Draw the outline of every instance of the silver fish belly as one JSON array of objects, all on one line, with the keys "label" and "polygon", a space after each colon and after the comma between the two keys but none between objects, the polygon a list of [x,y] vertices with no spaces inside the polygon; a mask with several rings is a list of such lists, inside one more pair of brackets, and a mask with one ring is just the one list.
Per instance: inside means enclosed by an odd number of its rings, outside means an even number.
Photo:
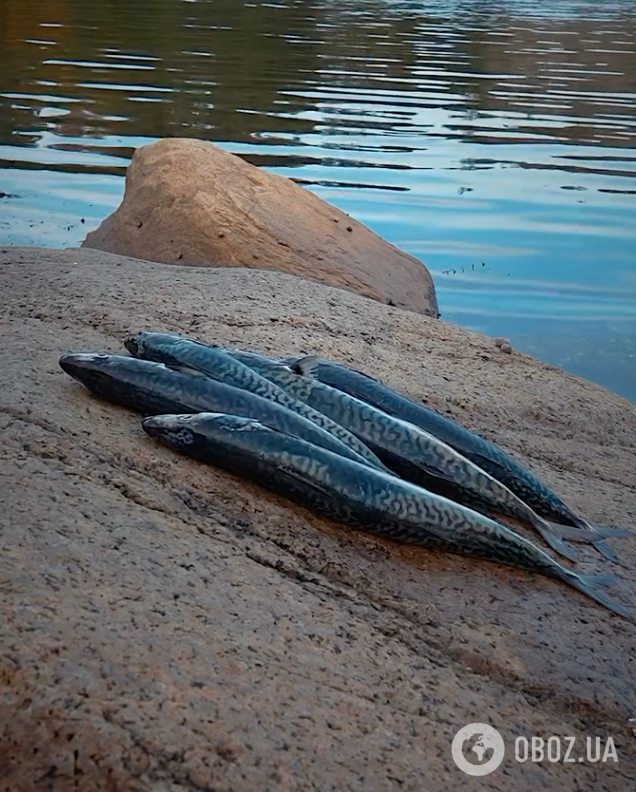
[{"label": "silver fish belly", "polygon": [[142,421],[145,432],[181,452],[244,476],[297,502],[371,532],[399,541],[443,549],[500,563],[542,574],[567,583],[614,612],[633,620],[633,614],[598,590],[598,586],[611,582],[607,576],[580,575],[564,567],[528,540],[489,518],[394,476],[317,447],[298,438],[266,427],[259,422],[231,415],[202,414],[157,416]]}]

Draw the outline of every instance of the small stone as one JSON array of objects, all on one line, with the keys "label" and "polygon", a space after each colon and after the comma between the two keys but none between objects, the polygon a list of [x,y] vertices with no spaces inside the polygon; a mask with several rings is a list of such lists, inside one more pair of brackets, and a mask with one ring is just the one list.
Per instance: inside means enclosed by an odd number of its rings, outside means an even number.
[{"label": "small stone", "polygon": [[500,351],[506,353],[511,355],[512,349],[511,345],[507,342],[505,342],[500,345]]},{"label": "small stone", "polygon": [[505,344],[509,344],[509,343],[508,339],[501,337],[497,337],[494,342],[496,346],[500,348]]}]

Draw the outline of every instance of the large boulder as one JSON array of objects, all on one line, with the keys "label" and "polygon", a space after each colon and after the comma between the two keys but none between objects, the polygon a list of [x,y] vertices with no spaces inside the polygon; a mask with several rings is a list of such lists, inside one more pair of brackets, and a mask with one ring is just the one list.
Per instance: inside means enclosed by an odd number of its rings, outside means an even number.
[{"label": "large boulder", "polygon": [[[269,353],[314,352],[351,362],[498,441],[541,475],[591,520],[608,525],[636,526],[636,406],[592,384],[518,353],[503,354],[493,339],[292,276],[273,272],[165,266],[92,251],[0,250],[0,788],[4,792],[274,792],[415,792],[460,789],[628,792],[634,785],[636,757],[629,718],[636,716],[636,627],[558,582],[502,566],[382,541],[320,518],[241,479],[179,456],[147,438],[133,413],[97,400],[59,369],[58,355],[72,350],[122,351],[125,335],[140,328],[176,330]],[[501,731],[506,747],[505,762],[484,781],[473,782],[452,763],[451,740],[461,726],[486,721]],[[573,758],[586,757],[586,737],[614,738],[619,762],[516,762],[515,737],[533,737],[576,737]],[[584,571],[616,571],[627,582],[616,594],[634,600],[635,540],[613,541],[625,566],[614,568],[589,548],[578,548]]]},{"label": "large boulder", "polygon": [[137,149],[128,168],[123,202],[98,228],[87,235],[83,246],[153,261],[206,266],[243,267],[278,270],[349,289],[382,302],[437,317],[438,309],[432,278],[422,262],[385,241],[367,227],[289,179],[268,172],[209,143],[188,139],[164,139]]}]

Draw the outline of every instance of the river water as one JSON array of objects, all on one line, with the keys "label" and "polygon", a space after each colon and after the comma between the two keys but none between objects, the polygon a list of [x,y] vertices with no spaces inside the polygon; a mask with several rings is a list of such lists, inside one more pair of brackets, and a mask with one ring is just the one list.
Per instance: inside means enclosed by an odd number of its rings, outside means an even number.
[{"label": "river water", "polygon": [[189,136],[211,141],[277,173],[293,178],[425,262],[434,276],[443,318],[495,335],[507,336],[515,346],[636,400],[636,0],[520,0],[289,0],[244,3],[228,0],[0,0],[0,244],[75,245],[121,202],[126,166],[135,148],[164,136]]}]

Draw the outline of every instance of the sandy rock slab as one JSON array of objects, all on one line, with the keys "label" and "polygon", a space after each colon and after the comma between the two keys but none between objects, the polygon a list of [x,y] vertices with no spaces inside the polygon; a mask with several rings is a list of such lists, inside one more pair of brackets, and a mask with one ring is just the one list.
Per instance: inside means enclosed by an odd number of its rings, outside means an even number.
[{"label": "sandy rock slab", "polygon": [[[143,328],[182,331],[203,339],[273,353],[314,352],[355,364],[496,440],[541,475],[590,520],[607,525],[636,525],[636,406],[598,387],[517,352],[502,355],[490,338],[291,275],[254,270],[187,267],[138,261],[96,251],[16,248],[0,250],[0,788],[4,792],[164,792],[297,790],[445,792],[450,789],[629,792],[636,777],[636,740],[629,719],[636,716],[636,628],[558,582],[495,565],[383,542],[320,518],[231,475],[180,457],[146,438],[134,413],[100,402],[60,371],[58,355],[71,351],[121,351],[125,335]],[[458,728],[478,721],[498,728],[507,748],[502,765],[485,779],[466,776],[453,763],[449,746]],[[573,756],[585,758],[586,738],[614,739],[618,762],[515,762],[515,739],[552,736],[577,738]],[[624,579],[615,596],[636,601],[636,541],[615,540],[623,566],[604,562],[591,548],[579,550],[582,570],[615,572]]]},{"label": "sandy rock slab", "polygon": [[277,270],[350,290],[385,303],[437,317],[437,302],[431,277],[423,262],[393,246],[356,220],[289,179],[268,172],[210,143],[189,139],[164,139],[137,149],[127,170],[125,195],[120,207],[87,236],[82,246],[158,262],[206,266],[227,266]]}]

